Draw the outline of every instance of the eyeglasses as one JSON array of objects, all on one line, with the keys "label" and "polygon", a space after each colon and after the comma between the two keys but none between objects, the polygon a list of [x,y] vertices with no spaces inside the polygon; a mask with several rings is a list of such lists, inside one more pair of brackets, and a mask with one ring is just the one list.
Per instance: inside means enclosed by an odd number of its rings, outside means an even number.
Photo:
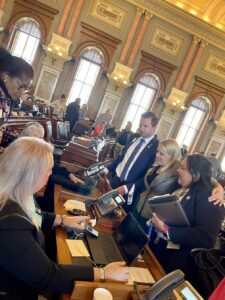
[{"label": "eyeglasses", "polygon": [[19,90],[21,91],[28,92],[30,89],[30,87],[29,87],[21,81],[18,77],[14,77],[14,81],[15,81],[17,85]]}]

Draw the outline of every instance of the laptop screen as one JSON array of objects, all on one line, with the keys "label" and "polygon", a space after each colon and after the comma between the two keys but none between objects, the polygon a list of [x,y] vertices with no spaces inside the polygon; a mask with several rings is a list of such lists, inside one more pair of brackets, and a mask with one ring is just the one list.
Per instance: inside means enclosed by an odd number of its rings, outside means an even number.
[{"label": "laptop screen", "polygon": [[116,242],[126,259],[128,264],[130,265],[141,252],[144,247],[147,243],[148,241],[148,237],[142,228],[132,214],[128,214],[122,223],[118,226],[116,230],[114,231],[113,236]]}]

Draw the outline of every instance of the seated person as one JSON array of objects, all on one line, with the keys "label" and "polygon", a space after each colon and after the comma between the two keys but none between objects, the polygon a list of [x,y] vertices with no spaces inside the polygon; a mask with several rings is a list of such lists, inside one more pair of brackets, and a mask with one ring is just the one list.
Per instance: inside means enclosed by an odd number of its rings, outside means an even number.
[{"label": "seated person", "polygon": [[53,110],[53,115],[61,119],[65,118],[64,117],[66,106],[66,96],[63,94],[62,94],[60,99],[58,100],[54,100],[50,105],[55,108]]},{"label": "seated person", "polygon": [[[81,184],[85,183],[80,179],[75,176],[75,175],[65,168],[60,166],[57,162],[54,162],[54,167],[53,165],[52,173],[49,177],[49,178],[46,189],[45,190],[44,197],[42,198],[38,198],[37,201],[40,207],[46,211],[53,212],[54,208],[54,183],[55,185],[54,175],[60,175],[67,178],[71,180],[70,188],[74,190],[78,190]],[[23,130],[20,135],[20,137],[27,136],[31,137],[35,137],[43,139],[44,137],[44,128],[40,123],[36,122],[28,122]],[[56,183],[61,184],[60,178],[57,177],[58,179]]]},{"label": "seated person", "polygon": [[87,119],[87,115],[88,105],[87,104],[83,104],[79,112],[79,121],[82,120],[83,120]]},{"label": "seated person", "polygon": [[117,158],[118,156],[121,152],[124,147],[130,139],[130,138],[134,133],[131,131],[132,125],[131,121],[128,121],[124,129],[120,132],[118,134],[116,141],[117,141],[114,150],[114,158]]},{"label": "seated person", "polygon": [[108,281],[127,282],[129,277],[128,269],[123,261],[110,264],[101,270],[95,267],[90,266],[68,265],[57,264],[50,260],[45,253],[43,242],[42,229],[51,229],[57,226],[76,228],[82,230],[84,225],[79,224],[88,218],[83,216],[75,217],[71,217],[45,213],[35,209],[33,195],[43,187],[48,179],[53,165],[53,147],[48,143],[41,139],[28,137],[21,137],[8,146],[0,158],[1,177],[0,182],[0,237],[1,243],[0,270],[1,284],[0,289],[2,297],[8,299],[24,299],[35,300],[42,291],[58,293],[71,293],[74,287],[74,281],[78,280],[85,281]]},{"label": "seated person", "polygon": [[95,137],[96,136],[102,136],[104,134],[106,125],[104,121],[96,125],[94,129],[92,131],[90,135]]},{"label": "seated person", "polygon": [[25,103],[27,99],[28,95],[25,91],[21,91],[20,97],[14,100],[13,101],[12,110],[17,110],[22,111],[26,113],[28,113],[28,109],[26,103]]},{"label": "seated person", "polygon": [[[178,170],[178,183],[183,187],[174,192],[178,197],[190,223],[190,226],[167,226],[154,212],[151,221],[154,227],[150,239],[150,247],[164,269],[168,273],[176,269],[181,269],[185,274],[186,279],[190,281],[197,288],[197,282],[194,278],[195,271],[195,266],[191,258],[190,253],[191,249],[196,248],[212,248],[215,244],[217,235],[220,228],[224,213],[224,209],[217,205],[214,205],[207,200],[212,192],[211,177],[211,165],[205,157],[198,155],[190,155],[183,159]],[[163,232],[163,236],[158,234]]]}]

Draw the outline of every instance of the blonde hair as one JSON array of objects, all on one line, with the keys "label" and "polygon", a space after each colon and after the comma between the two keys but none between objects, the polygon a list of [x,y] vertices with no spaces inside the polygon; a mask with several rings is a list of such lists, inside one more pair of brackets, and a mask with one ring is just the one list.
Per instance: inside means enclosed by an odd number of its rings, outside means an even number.
[{"label": "blonde hair", "polygon": [[24,128],[20,135],[20,137],[28,136],[32,137],[33,136],[41,138],[45,137],[44,136],[44,127],[38,122],[28,122]]},{"label": "blonde hair", "polygon": [[0,157],[0,168],[1,172],[0,177],[0,210],[2,210],[7,200],[15,201],[29,217],[32,217],[30,199],[33,195],[33,189],[38,179],[43,175],[47,168],[50,168],[51,160],[51,156],[53,152],[53,146],[41,139],[30,137],[21,137],[8,146],[5,151]]},{"label": "blonde hair", "polygon": [[181,156],[181,152],[180,147],[176,140],[174,139],[168,138],[170,139],[166,139],[160,142],[160,146],[161,144],[165,149],[168,154],[171,155],[173,160],[176,161],[174,160],[179,160]]}]

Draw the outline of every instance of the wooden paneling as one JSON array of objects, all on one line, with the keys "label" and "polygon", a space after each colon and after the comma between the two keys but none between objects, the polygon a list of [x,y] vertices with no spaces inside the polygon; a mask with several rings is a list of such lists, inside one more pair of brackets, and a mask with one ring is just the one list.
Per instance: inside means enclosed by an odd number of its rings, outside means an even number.
[{"label": "wooden paneling", "polygon": [[196,75],[196,80],[189,97],[187,101],[186,106],[189,107],[194,99],[195,99],[200,96],[203,96],[207,98],[211,101],[212,108],[211,112],[211,116],[214,117],[216,113],[220,103],[225,93],[225,89],[218,86],[204,79],[197,76]]},{"label": "wooden paneling", "polygon": [[104,56],[104,69],[107,70],[110,64],[112,58],[117,46],[117,45],[122,41],[117,38],[112,36],[111,35],[83,22],[81,22],[82,29],[81,30],[80,38],[77,43],[77,47],[75,51],[74,56],[79,56],[82,50],[86,48],[87,47],[93,46],[101,50]]}]

